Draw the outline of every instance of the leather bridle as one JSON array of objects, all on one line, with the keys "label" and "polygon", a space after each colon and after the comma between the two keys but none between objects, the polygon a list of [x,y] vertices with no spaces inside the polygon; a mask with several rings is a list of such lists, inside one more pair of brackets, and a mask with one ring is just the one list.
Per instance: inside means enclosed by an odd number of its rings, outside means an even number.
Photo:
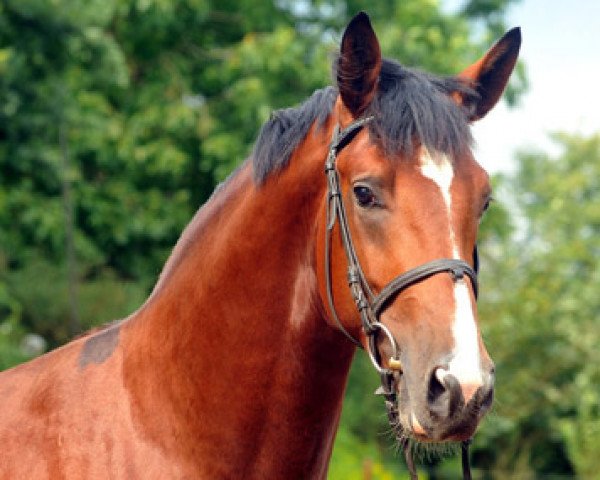
[{"label": "leather bridle", "polygon": [[[350,231],[336,164],[337,155],[356,135],[366,125],[375,118],[371,116],[358,119],[343,129],[336,124],[325,164],[328,187],[328,195],[326,204],[325,267],[327,298],[331,314],[340,331],[353,343],[362,348],[362,344],[344,327],[337,314],[333,300],[331,270],[331,238],[333,229],[337,221],[347,261],[347,271],[348,283],[359,313],[363,330],[368,339],[367,353],[381,378],[381,387],[375,392],[384,396],[390,424],[397,430],[399,426],[399,414],[397,388],[402,372],[399,347],[392,333],[379,319],[382,313],[394,297],[407,288],[439,273],[448,272],[456,282],[468,275],[471,281],[475,297],[478,295],[477,271],[478,267],[477,249],[474,253],[474,268],[463,260],[442,258],[428,262],[401,274],[393,279],[376,294],[371,289],[359,262]],[[383,365],[377,349],[377,339],[380,332],[384,334],[391,346],[392,354],[388,361],[388,368]],[[403,448],[411,478],[416,480],[417,476],[407,439],[403,437],[399,439]],[[467,480],[471,478],[468,455],[469,440],[462,444],[463,479]]]}]

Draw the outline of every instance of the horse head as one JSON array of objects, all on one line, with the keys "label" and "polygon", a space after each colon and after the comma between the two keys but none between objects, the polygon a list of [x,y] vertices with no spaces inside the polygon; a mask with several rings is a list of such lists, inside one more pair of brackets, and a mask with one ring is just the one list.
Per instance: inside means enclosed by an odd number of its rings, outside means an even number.
[{"label": "horse head", "polygon": [[483,117],[499,100],[515,64],[520,46],[520,32],[517,28],[507,33],[477,62],[454,77],[442,78],[402,67],[395,62],[382,59],[378,40],[365,13],[360,13],[350,22],[342,38],[341,49],[334,68],[339,93],[331,113],[339,124],[332,140],[326,167],[329,185],[325,210],[316,231],[328,241],[317,243],[319,290],[329,324],[341,330],[368,350],[381,374],[390,377],[393,390],[385,393],[398,404],[394,419],[400,434],[424,441],[466,440],[471,437],[493,401],[494,365],[481,338],[476,305],[476,242],[478,225],[492,198],[488,175],[476,161],[471,150],[470,123]]}]

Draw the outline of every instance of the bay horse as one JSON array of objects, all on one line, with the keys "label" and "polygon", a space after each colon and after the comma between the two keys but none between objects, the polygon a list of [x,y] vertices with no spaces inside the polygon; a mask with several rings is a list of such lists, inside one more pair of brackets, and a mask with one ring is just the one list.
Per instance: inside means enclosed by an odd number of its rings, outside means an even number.
[{"label": "bay horse", "polygon": [[472,263],[479,220],[491,198],[488,175],[472,156],[469,123],[483,117],[500,98],[519,54],[520,30],[509,31],[480,60],[454,77],[440,78],[381,58],[379,43],[366,14],[360,13],[347,25],[335,65],[336,85],[316,92],[299,107],[275,112],[262,128],[251,157],[218,189],[185,229],[147,302],[133,315],[0,375],[0,479],[325,479],[350,366],[357,344],[367,349],[384,381],[383,389],[397,432],[423,442],[461,441],[471,438],[493,399],[494,368],[478,329],[475,297],[476,277]]}]

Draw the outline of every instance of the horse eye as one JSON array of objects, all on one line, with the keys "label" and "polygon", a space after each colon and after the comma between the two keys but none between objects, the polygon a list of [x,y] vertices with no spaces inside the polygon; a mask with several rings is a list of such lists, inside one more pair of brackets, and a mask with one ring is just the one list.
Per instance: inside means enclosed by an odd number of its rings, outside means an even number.
[{"label": "horse eye", "polygon": [[494,200],[493,197],[488,197],[485,202],[482,209],[480,214],[480,218],[483,217],[484,213],[489,209],[491,202],[495,201]]},{"label": "horse eye", "polygon": [[379,205],[376,197],[372,190],[368,187],[363,185],[358,185],[353,188],[354,195],[357,201],[360,206],[364,208],[369,208]]},{"label": "horse eye", "polygon": [[481,211],[485,212],[489,209],[491,202],[495,201],[494,200],[493,197],[488,197],[486,200],[485,205],[484,203],[483,210]]}]

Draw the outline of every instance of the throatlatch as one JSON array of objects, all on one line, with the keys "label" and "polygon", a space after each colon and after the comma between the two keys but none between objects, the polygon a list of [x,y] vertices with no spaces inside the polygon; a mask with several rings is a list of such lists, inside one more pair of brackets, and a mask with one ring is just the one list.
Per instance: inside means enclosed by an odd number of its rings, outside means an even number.
[{"label": "throatlatch", "polygon": [[[400,428],[397,390],[402,372],[399,347],[390,330],[378,319],[392,299],[405,289],[434,275],[444,272],[449,273],[456,282],[466,275],[471,281],[475,297],[478,295],[477,271],[478,267],[477,249],[474,252],[474,268],[465,261],[458,259],[437,259],[414,268],[398,276],[391,281],[376,295],[370,288],[357,256],[352,240],[347,218],[336,162],[339,153],[374,116],[370,116],[356,120],[343,130],[336,124],[325,164],[328,187],[328,196],[326,204],[325,272],[327,296],[330,312],[339,329],[353,343],[362,348],[362,344],[344,327],[336,312],[333,298],[331,272],[331,238],[333,229],[337,221],[347,261],[347,274],[349,287],[359,313],[363,330],[368,339],[367,352],[381,379],[381,385],[375,393],[384,396],[389,422],[396,432]],[[392,348],[392,354],[387,362],[388,368],[384,367],[377,350],[377,337],[381,332],[386,336]],[[403,450],[411,479],[418,479],[408,440],[403,435],[399,440]],[[462,442],[462,457],[463,479],[471,480],[468,450],[470,440]]]}]

